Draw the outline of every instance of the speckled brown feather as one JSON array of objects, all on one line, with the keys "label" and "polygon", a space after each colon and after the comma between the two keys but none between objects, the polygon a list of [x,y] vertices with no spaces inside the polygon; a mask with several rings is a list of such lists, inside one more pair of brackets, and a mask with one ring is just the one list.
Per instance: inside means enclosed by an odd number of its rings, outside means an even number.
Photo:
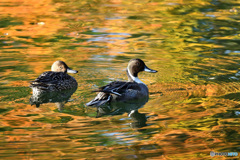
[{"label": "speckled brown feather", "polygon": [[33,88],[37,88],[45,90],[53,91],[69,89],[73,88],[77,86],[77,81],[71,76],[66,73],[60,72],[55,72],[49,71],[41,74],[38,78],[33,81],[30,82],[30,87]]}]

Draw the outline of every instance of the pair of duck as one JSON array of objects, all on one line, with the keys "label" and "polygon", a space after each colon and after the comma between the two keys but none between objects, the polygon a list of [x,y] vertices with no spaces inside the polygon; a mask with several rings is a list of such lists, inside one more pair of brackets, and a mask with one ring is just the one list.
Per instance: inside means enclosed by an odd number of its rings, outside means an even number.
[{"label": "pair of duck", "polygon": [[[146,66],[144,62],[140,59],[131,59],[128,64],[127,71],[128,81],[124,82],[125,81],[115,81],[108,84],[95,90],[95,92],[99,92],[95,98],[86,104],[88,106],[99,106],[103,105],[107,103],[116,102],[121,102],[141,100],[141,99],[148,98],[148,94],[149,94],[147,86],[138,78],[138,72],[144,71],[152,73],[156,73],[158,71],[150,69]],[[70,69],[63,61],[57,61],[52,64],[51,70],[53,71],[48,71],[43,73],[35,80],[30,82],[30,87],[34,90],[43,90],[51,92],[52,91],[60,91],[77,87],[77,81],[71,76],[66,73],[78,73],[78,71]]]}]

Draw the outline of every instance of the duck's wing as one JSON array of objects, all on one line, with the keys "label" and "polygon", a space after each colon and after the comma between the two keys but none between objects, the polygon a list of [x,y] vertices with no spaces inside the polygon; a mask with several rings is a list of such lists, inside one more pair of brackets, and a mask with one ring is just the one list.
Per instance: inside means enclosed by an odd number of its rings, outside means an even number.
[{"label": "duck's wing", "polygon": [[138,91],[138,90],[140,91],[141,89],[138,84],[139,83],[133,82],[129,82],[119,81],[115,81],[113,82],[112,82],[104,86],[99,88],[100,89],[95,90],[95,92],[101,92],[114,94],[120,96],[124,93],[127,91],[125,90],[132,89]]},{"label": "duck's wing", "polygon": [[62,72],[57,72],[47,71],[49,72],[45,72],[41,74],[38,78],[33,81],[30,82],[30,87],[41,87],[43,89],[47,87],[52,85],[56,85],[60,81],[64,79],[68,79],[68,75]]},{"label": "duck's wing", "polygon": [[96,107],[106,104],[108,102],[110,102],[112,98],[113,98],[111,94],[118,95],[116,96],[120,96],[125,93],[126,93],[127,90],[132,89],[136,91],[140,91],[141,89],[137,83],[135,82],[130,82],[118,81],[114,81],[102,87],[101,87],[94,91],[95,92],[99,92],[96,97],[92,100],[89,102],[85,104],[88,106],[98,106]]}]

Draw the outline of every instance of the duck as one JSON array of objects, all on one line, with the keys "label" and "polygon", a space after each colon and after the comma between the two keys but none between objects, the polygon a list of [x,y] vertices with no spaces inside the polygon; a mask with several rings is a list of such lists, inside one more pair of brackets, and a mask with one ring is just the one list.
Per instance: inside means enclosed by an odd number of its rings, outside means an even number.
[{"label": "duck", "polygon": [[32,88],[33,92],[37,91],[37,92],[41,91],[45,91],[49,92],[54,91],[60,91],[70,89],[77,88],[78,84],[74,77],[71,76],[66,73],[71,73],[75,74],[79,72],[78,71],[70,69],[65,62],[61,61],[56,61],[52,64],[51,69],[51,71],[47,71],[43,73],[37,78],[35,80],[30,82],[30,86],[28,87]]},{"label": "duck", "polygon": [[128,81],[114,81],[106,85],[101,87],[94,91],[95,92],[99,92],[95,98],[86,104],[86,106],[93,106],[98,107],[107,104],[111,104],[117,102],[122,102],[124,103],[141,101],[148,101],[149,93],[148,88],[138,77],[138,73],[144,71],[152,73],[156,73],[158,71],[148,68],[143,61],[143,60],[136,58],[138,59],[131,59],[129,62],[126,70],[128,78]]}]

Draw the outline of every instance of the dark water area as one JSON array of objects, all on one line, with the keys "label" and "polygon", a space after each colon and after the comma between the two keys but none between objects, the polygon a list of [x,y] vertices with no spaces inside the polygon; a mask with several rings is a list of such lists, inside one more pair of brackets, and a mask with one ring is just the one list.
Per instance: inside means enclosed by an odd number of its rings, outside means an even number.
[{"label": "dark water area", "polygon": [[[81,0],[46,0],[42,1],[30,0],[2,0],[0,6],[0,159],[131,159],[238,159],[240,152],[240,97],[240,68],[240,27],[239,23],[240,5],[238,1],[212,0],[184,1],[180,0],[164,1]],[[94,108],[84,105],[97,95],[93,90],[115,80],[127,80],[126,69],[128,63],[131,58],[142,58],[147,66],[158,71],[154,74],[141,72],[138,77],[149,87],[149,101],[141,104],[124,104],[120,106]],[[78,88],[74,91],[32,97],[32,91],[29,87],[29,82],[35,79],[43,72],[51,70],[51,64],[57,60],[65,61],[73,70],[78,70],[78,74],[70,74],[78,81]],[[227,152],[235,154],[225,156],[210,156],[211,151],[216,153]]]}]

